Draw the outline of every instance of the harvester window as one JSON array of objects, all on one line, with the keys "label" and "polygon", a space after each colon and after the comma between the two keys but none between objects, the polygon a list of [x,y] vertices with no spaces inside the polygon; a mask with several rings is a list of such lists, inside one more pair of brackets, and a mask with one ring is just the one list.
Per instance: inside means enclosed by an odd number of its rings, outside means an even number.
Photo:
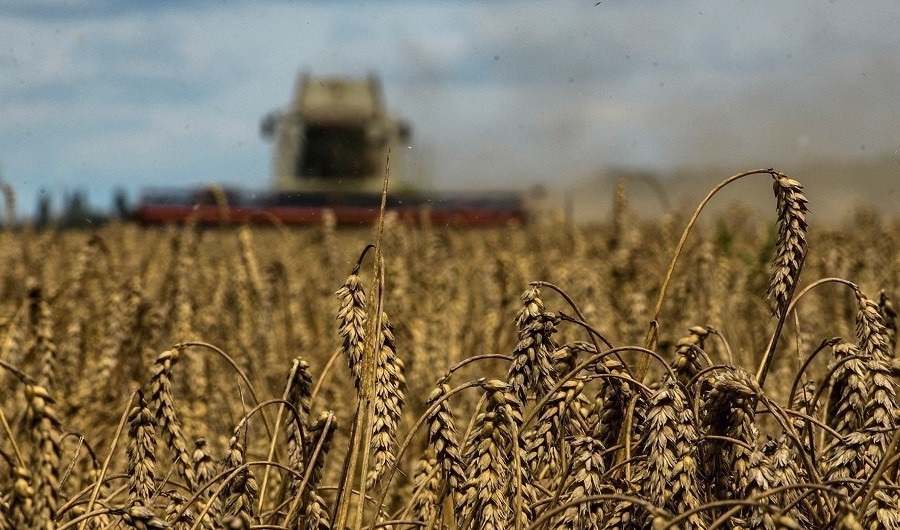
[{"label": "harvester window", "polygon": [[367,177],[377,172],[377,158],[370,147],[364,125],[349,125],[311,124],[305,128],[305,144],[298,161],[298,174],[305,177],[318,178],[343,177]]}]

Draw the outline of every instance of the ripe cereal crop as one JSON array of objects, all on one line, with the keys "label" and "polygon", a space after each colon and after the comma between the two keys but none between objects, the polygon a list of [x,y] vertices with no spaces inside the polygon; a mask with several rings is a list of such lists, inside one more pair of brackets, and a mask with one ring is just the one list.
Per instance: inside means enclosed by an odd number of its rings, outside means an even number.
[{"label": "ripe cereal crop", "polygon": [[[695,211],[642,220],[620,188],[611,221],[584,227],[549,224],[476,230],[399,224],[388,212],[377,228],[337,229],[332,222],[309,228],[172,226],[154,230],[120,222],[91,231],[0,231],[0,478],[0,529],[462,529],[529,530],[900,529],[900,443],[896,298],[900,289],[900,223],[860,211],[841,225],[817,227],[800,183],[771,169],[736,174],[714,189]],[[774,204],[752,206],[763,222],[740,212],[718,218],[701,216],[703,207],[723,188],[762,185],[774,185]]]}]

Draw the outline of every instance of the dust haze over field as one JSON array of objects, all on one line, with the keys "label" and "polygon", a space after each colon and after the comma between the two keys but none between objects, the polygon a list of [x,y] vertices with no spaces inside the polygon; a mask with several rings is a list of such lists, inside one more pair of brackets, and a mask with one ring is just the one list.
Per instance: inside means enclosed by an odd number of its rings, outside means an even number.
[{"label": "dust haze over field", "polygon": [[[614,200],[614,189],[620,181],[625,182],[631,199],[638,205],[640,214],[647,216],[655,216],[668,210],[682,211],[692,210],[711,188],[730,175],[751,167],[727,166],[713,163],[706,165],[684,166],[668,171],[646,171],[618,168],[605,169],[583,178],[580,183],[561,193],[552,194],[547,200],[554,208],[565,209],[567,200],[573,217],[577,222],[592,222],[609,216]],[[811,222],[832,224],[846,220],[862,209],[883,215],[896,216],[900,208],[900,155],[885,155],[880,157],[833,160],[823,159],[789,164],[782,170],[803,184],[807,195],[814,204],[810,216]],[[745,213],[757,219],[764,219],[771,214],[771,208],[748,205],[767,205],[772,201],[770,188],[760,179],[755,183],[746,182],[714,199],[709,208],[719,214],[734,211],[735,205],[742,205]]]},{"label": "dust haze over field", "polygon": [[569,189],[594,207],[611,197],[610,168],[654,172],[668,189],[681,190],[690,198],[701,198],[709,182],[752,167],[774,167],[802,181],[829,214],[860,202],[887,214],[900,210],[897,186],[900,176],[900,99],[897,92],[900,13],[894,2],[806,4],[716,2],[466,2],[397,1],[374,3],[258,2],[250,6],[224,6],[218,2],[170,3],[30,2],[10,2],[0,16],[0,155],[3,177],[18,190],[22,210],[31,210],[41,189],[55,195],[85,187],[93,204],[106,207],[114,189],[124,189],[134,198],[143,186],[193,186],[211,183],[266,189],[271,183],[271,146],[257,134],[261,116],[288,103],[296,74],[380,75],[389,107],[414,126],[408,160],[418,180],[442,189],[550,187],[560,195]]}]

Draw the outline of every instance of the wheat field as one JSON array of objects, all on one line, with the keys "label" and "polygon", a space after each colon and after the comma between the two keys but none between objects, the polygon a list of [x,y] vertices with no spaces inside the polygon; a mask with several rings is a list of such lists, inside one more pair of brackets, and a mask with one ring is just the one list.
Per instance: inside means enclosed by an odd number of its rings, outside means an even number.
[{"label": "wheat field", "polygon": [[621,189],[611,220],[586,228],[557,225],[463,231],[445,227],[399,225],[388,213],[380,229],[173,226],[161,230],[116,223],[93,231],[0,231],[0,378],[0,529],[516,529],[900,529],[900,419],[897,406],[896,297],[900,292],[900,222],[859,211],[840,226],[807,226],[807,201],[798,182],[771,170],[741,174],[774,187],[773,204],[750,206],[765,222],[736,215],[708,219],[681,212],[646,221]]}]

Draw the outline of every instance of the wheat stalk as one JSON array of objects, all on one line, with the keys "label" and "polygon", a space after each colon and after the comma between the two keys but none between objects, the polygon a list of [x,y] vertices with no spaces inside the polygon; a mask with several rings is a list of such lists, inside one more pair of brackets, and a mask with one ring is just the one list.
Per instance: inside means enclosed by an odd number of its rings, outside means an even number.
[{"label": "wheat stalk", "polygon": [[[783,435],[765,444],[763,451],[771,463],[773,475],[770,479],[770,488],[788,487],[808,481],[807,472],[796,462],[796,456],[787,436]],[[802,529],[813,525],[810,521],[814,511],[808,503],[802,502],[797,507],[788,512]],[[786,490],[783,494],[775,496],[775,504],[785,507],[800,500],[796,490]]]},{"label": "wheat stalk", "polygon": [[285,421],[286,440],[288,449],[288,459],[293,469],[302,474],[305,468],[304,442],[308,436],[304,431],[304,424],[310,416],[310,402],[312,387],[312,377],[309,370],[309,363],[299,358],[294,360],[294,365],[290,375],[285,395],[287,400],[297,412],[299,423],[292,421]]},{"label": "wheat stalk", "polygon": [[252,507],[256,500],[258,491],[255,479],[249,468],[245,468],[239,472],[231,483],[230,492],[223,504],[224,511],[230,514],[223,517],[222,522],[225,528],[249,530],[254,521],[254,511]]}]

